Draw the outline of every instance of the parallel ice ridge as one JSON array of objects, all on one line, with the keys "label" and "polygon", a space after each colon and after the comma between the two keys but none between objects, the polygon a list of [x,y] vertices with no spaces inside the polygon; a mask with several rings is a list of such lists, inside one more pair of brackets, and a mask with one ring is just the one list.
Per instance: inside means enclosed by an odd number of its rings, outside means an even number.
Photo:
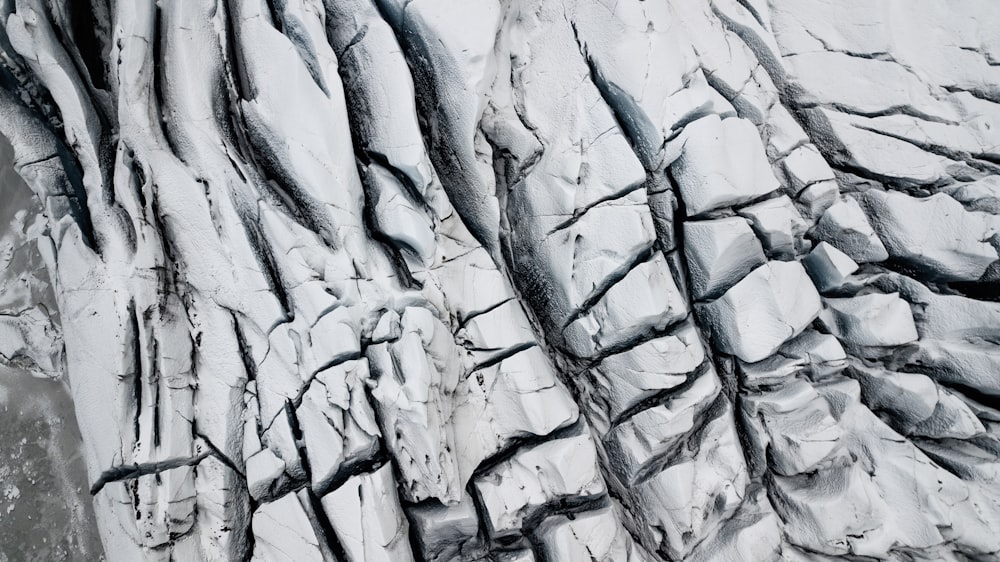
[{"label": "parallel ice ridge", "polygon": [[884,559],[986,559],[1000,554],[1000,6],[992,2],[824,0],[437,0],[103,1],[15,0],[0,3],[0,130],[14,145],[17,168],[43,206],[48,228],[33,229],[55,289],[65,351],[17,339],[18,356],[67,363],[106,553],[113,560],[813,560],[846,555]]}]

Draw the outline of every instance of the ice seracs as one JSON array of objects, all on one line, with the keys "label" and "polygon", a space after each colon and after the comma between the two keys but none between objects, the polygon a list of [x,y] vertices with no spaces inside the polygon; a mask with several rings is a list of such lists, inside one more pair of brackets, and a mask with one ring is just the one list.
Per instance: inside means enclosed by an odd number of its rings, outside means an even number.
[{"label": "ice seracs", "polygon": [[653,550],[665,552],[671,557],[682,558],[691,552],[701,538],[712,535],[736,510],[744,497],[749,478],[739,438],[735,430],[732,408],[727,400],[718,400],[702,412],[703,422],[688,438],[697,438],[698,445],[689,449],[681,448],[663,459],[663,470],[653,471],[639,483],[629,487],[623,492],[634,504],[642,507],[638,520],[643,526],[641,532]]},{"label": "ice seracs", "polygon": [[796,379],[776,390],[750,396],[744,408],[755,424],[762,424],[763,440],[770,456],[770,467],[775,473],[788,476],[810,472],[839,449],[842,432],[831,412],[829,405],[807,381]]},{"label": "ice seracs", "polygon": [[871,281],[881,291],[898,291],[908,302],[912,302],[915,320],[920,338],[911,348],[912,352],[906,359],[907,369],[924,373],[941,383],[959,385],[992,396],[1000,395],[1000,380],[995,375],[1000,367],[1000,346],[996,341],[997,328],[994,320],[1000,312],[1000,304],[978,300],[954,294],[937,294],[921,283],[906,277],[897,275],[882,275]]},{"label": "ice seracs", "polygon": [[473,498],[466,493],[458,504],[448,505],[432,502],[410,506],[407,513],[411,531],[421,546],[421,551],[426,559],[435,560],[445,560],[454,559],[464,552],[473,551],[480,547],[479,525],[480,521]]},{"label": "ice seracs", "polygon": [[685,438],[689,435],[720,393],[721,384],[715,372],[710,370],[695,379],[691,386],[673,395],[663,404],[655,406],[638,413],[617,425],[604,437],[609,454],[617,461],[615,469],[627,487],[647,478],[659,468],[658,463],[674,455],[685,447]]},{"label": "ice seracs", "polygon": [[1000,277],[999,190],[1000,11],[988,2],[821,0],[480,0],[369,0],[185,3],[22,0],[0,3],[0,129],[15,144],[16,165],[45,207],[47,225],[34,227],[57,296],[62,340],[37,338],[45,316],[10,307],[9,283],[1,291],[0,326],[0,354],[61,369],[62,344],[109,559],[534,561],[571,560],[809,560],[822,557],[988,559],[1000,551],[996,397],[1000,395],[1000,305],[992,301]]},{"label": "ice seracs", "polygon": [[524,438],[544,436],[577,421],[579,413],[577,405],[565,387],[556,379],[549,361],[537,345],[515,353],[497,362],[471,371],[464,381],[460,383],[454,395],[451,419],[454,425],[454,439],[459,472],[463,482],[469,479],[481,462]]},{"label": "ice seracs", "polygon": [[287,494],[275,501],[261,505],[253,515],[251,527],[255,537],[255,543],[252,560],[261,562],[274,561],[291,562],[299,560],[321,562],[325,560],[319,547],[319,541],[306,512],[295,494]]},{"label": "ice seracs", "polygon": [[56,376],[62,360],[63,349],[58,340],[58,329],[44,310],[40,308],[29,308],[12,315],[0,311],[0,358],[4,363],[19,364],[46,376]]},{"label": "ice seracs", "polygon": [[475,486],[484,506],[491,534],[499,537],[517,533],[530,517],[546,507],[548,503],[563,500],[571,501],[599,497],[606,493],[606,487],[601,477],[596,455],[589,435],[584,434],[555,440],[525,449],[476,478]]},{"label": "ice seracs", "polygon": [[301,442],[308,456],[313,487],[322,490],[340,473],[352,464],[373,457],[378,450],[381,433],[377,425],[374,412],[364,397],[365,386],[368,381],[367,361],[363,359],[359,361],[350,361],[327,369],[317,374],[305,392],[295,413],[301,435]]},{"label": "ice seracs", "polygon": [[791,358],[804,362],[815,379],[821,379],[828,375],[839,372],[847,366],[847,354],[838,340],[832,335],[822,333],[813,329],[808,329],[798,336],[787,342],[780,350],[780,356]]},{"label": "ice seracs", "polygon": [[825,242],[821,242],[801,261],[818,289],[822,292],[830,290],[842,285],[852,273],[858,270],[859,266],[848,256],[833,246]]},{"label": "ice seracs", "polygon": [[684,318],[689,312],[686,302],[672,277],[666,260],[660,252],[654,251],[650,259],[633,268],[625,277],[616,283],[594,304],[584,313],[565,328],[564,333],[570,352],[581,357],[589,357],[597,355],[607,349],[613,349],[636,339],[653,330],[659,330]]},{"label": "ice seracs", "polygon": [[781,160],[781,169],[788,186],[795,195],[799,195],[808,187],[821,182],[834,181],[834,175],[829,166],[815,146],[811,144],[804,144],[794,149]]},{"label": "ice seracs", "polygon": [[700,215],[708,211],[749,201],[776,190],[780,185],[769,167],[756,129],[750,121],[737,118],[720,119],[717,115],[710,115],[688,124],[675,142],[684,145],[681,153],[670,169],[678,185],[688,216]]},{"label": "ice seracs", "polygon": [[719,219],[700,221],[686,221],[683,226],[685,245],[684,250],[690,273],[690,288],[696,301],[717,296],[734,285],[751,271],[766,261],[761,245],[747,221],[741,217],[728,217]]},{"label": "ice seracs", "polygon": [[387,464],[371,473],[354,476],[337,489],[322,498],[322,507],[346,554],[353,560],[367,560],[387,562],[404,562],[415,559],[409,546],[408,524],[397,498],[397,492],[391,466]]},{"label": "ice seracs", "polygon": [[820,380],[843,370],[847,365],[847,355],[840,343],[834,336],[811,329],[807,329],[781,346],[776,353],[764,360],[753,363],[739,362],[738,369],[741,384],[751,390],[755,390],[766,387],[773,388],[790,381],[796,375],[807,374],[814,380]]},{"label": "ice seracs", "polygon": [[830,206],[820,218],[811,232],[812,237],[827,242],[858,263],[880,262],[890,257],[884,245],[869,222],[868,218],[855,198],[846,196]]},{"label": "ice seracs", "polygon": [[787,556],[787,548],[783,543],[780,520],[764,497],[766,492],[762,486],[753,485],[752,489],[748,487],[747,494],[749,498],[717,532],[713,537],[700,544],[691,554],[689,559],[696,562],[709,562],[720,559],[730,560],[734,562],[775,562],[783,556]]},{"label": "ice seracs", "polygon": [[667,389],[673,388],[683,383],[694,370],[703,364],[706,354],[693,321],[687,320],[672,334],[653,339],[620,353],[607,356],[597,365],[587,370],[587,375],[592,381],[588,385],[595,398],[586,402],[594,407],[599,403],[606,403],[608,422],[613,421],[645,400]]},{"label": "ice seracs", "polygon": [[808,242],[803,239],[808,226],[790,199],[785,194],[762,202],[739,209],[739,214],[750,220],[754,230],[763,243],[763,247],[770,257],[776,259],[793,259],[796,255],[808,250]]},{"label": "ice seracs", "polygon": [[638,545],[620,524],[613,508],[606,507],[595,511],[569,516],[559,515],[543,520],[536,533],[542,545],[545,559],[555,562],[574,562],[578,560],[619,560],[625,562],[644,562],[655,560]]},{"label": "ice seracs", "polygon": [[824,322],[830,330],[848,346],[855,349],[867,347],[888,347],[906,344],[918,340],[918,335],[909,304],[895,293],[889,294],[872,293],[848,298],[828,298],[824,300],[827,308],[823,316]]},{"label": "ice seracs", "polygon": [[420,307],[407,307],[401,316],[401,335],[397,340],[368,347],[367,354],[373,377],[371,394],[376,402],[376,414],[391,451],[398,456],[405,484],[401,495],[411,501],[435,498],[448,503],[456,501],[461,494],[453,431],[436,431],[452,413],[451,396],[458,383],[457,351],[446,327],[427,309]]},{"label": "ice seracs", "polygon": [[248,488],[251,496],[257,499],[265,495],[274,481],[281,475],[285,468],[285,463],[273,453],[270,448],[264,448],[246,460],[245,469]]},{"label": "ice seracs", "polygon": [[989,267],[1000,258],[998,247],[1000,243],[1000,216],[974,211],[968,211],[957,201],[941,192],[919,200],[903,193],[872,190],[864,194],[863,199],[871,219],[890,254],[894,258],[921,269],[928,278],[946,281],[978,281],[986,274]]},{"label": "ice seracs", "polygon": [[834,205],[839,199],[840,194],[838,184],[833,180],[824,180],[805,187],[796,197],[796,202],[803,216],[813,223],[820,219],[830,207]]},{"label": "ice seracs", "polygon": [[947,194],[961,203],[967,210],[985,212],[995,215],[1000,215],[1000,177],[994,176],[988,176],[977,181],[953,186],[946,190]]},{"label": "ice seracs", "polygon": [[700,306],[700,313],[711,328],[716,345],[724,352],[732,354],[747,362],[755,362],[767,358],[786,341],[799,333],[819,315],[821,306],[819,295],[801,264],[797,262],[771,261],[755,269],[718,299]]},{"label": "ice seracs", "polygon": [[888,424],[901,434],[941,439],[966,439],[986,432],[985,427],[969,406],[949,391],[941,387],[925,375],[916,373],[896,372],[855,363],[849,371],[860,383],[864,402],[874,411],[883,413],[888,419]]}]

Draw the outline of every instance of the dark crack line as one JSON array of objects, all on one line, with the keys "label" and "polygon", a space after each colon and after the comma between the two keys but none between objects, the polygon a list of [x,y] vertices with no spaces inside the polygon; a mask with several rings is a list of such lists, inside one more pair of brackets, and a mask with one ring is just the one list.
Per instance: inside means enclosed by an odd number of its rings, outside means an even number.
[{"label": "dark crack line", "polygon": [[317,539],[321,541],[320,549],[324,554],[324,559],[328,555],[339,561],[352,559],[348,556],[339,536],[324,509],[319,495],[310,488],[304,490],[308,504],[307,514]]},{"label": "dark crack line", "polygon": [[668,407],[689,389],[702,377],[707,375],[711,368],[711,362],[707,360],[687,374],[687,379],[680,384],[670,388],[664,389],[626,409],[613,420],[611,426],[613,428],[619,426],[636,415],[648,409],[662,405]]},{"label": "dark crack line", "polygon": [[209,448],[211,452],[217,459],[239,475],[243,480],[247,479],[245,474],[230,457],[223,452],[205,435],[195,430],[194,435],[204,441],[205,445]]},{"label": "dark crack line", "polygon": [[645,188],[645,179],[641,182],[627,186],[621,190],[598,199],[582,207],[575,209],[570,217],[547,232],[545,236],[549,236],[574,225],[587,214],[590,210],[609,202],[624,199],[634,192]]},{"label": "dark crack line", "polygon": [[638,486],[650,480],[670,467],[696,459],[706,441],[705,437],[712,423],[721,417],[725,411],[729,401],[725,394],[721,392],[700,411],[696,413],[691,430],[681,437],[674,447],[667,451],[655,456],[638,467],[627,483],[630,486]]},{"label": "dark crack line", "polygon": [[493,366],[521,352],[539,346],[536,342],[532,341],[519,344],[508,348],[473,366],[469,373],[472,373]]},{"label": "dark crack line", "polygon": [[461,319],[453,331],[453,336],[466,327],[474,319],[492,312],[515,299],[511,297],[508,298],[505,298],[493,304],[482,309],[469,312],[465,317]]},{"label": "dark crack line", "polygon": [[144,476],[158,474],[165,471],[186,466],[195,466],[209,456],[214,456],[214,452],[210,450],[191,457],[176,457],[161,461],[145,463],[137,463],[130,465],[119,465],[103,471],[99,478],[90,488],[90,493],[93,497],[102,490],[108,483],[135,479]]},{"label": "dark crack line", "polygon": [[623,280],[634,270],[645,263],[650,261],[655,255],[656,241],[652,241],[637,253],[625,264],[609,274],[601,283],[595,286],[591,292],[567,317],[563,324],[564,329],[591,310],[613,287]]},{"label": "dark crack line", "polygon": [[925,113],[909,105],[894,105],[879,110],[865,111],[842,103],[834,102],[828,103],[816,103],[798,104],[797,108],[804,109],[810,109],[817,108],[831,109],[844,114],[869,118],[872,119],[880,117],[904,116],[913,117],[925,121],[935,123],[955,126],[961,124],[941,117]]},{"label": "dark crack line", "polygon": [[567,438],[579,436],[587,431],[584,419],[581,415],[571,424],[554,430],[544,435],[531,435],[516,437],[509,441],[506,447],[483,460],[474,471],[470,481],[470,486],[478,479],[487,475],[497,466],[511,459],[521,451],[528,450],[537,446]]},{"label": "dark crack line", "polygon": [[[904,136],[861,124],[851,124],[855,128],[904,142],[926,152],[946,158],[962,162],[979,171],[994,174],[1000,174],[1000,166],[987,159],[980,159],[969,153],[954,150],[941,145],[922,143]],[[982,153],[977,156],[987,156]]]},{"label": "dark crack line", "polygon": [[531,513],[522,520],[521,533],[530,543],[539,562],[550,562],[545,555],[545,541],[537,533],[541,528],[542,522],[554,516],[565,516],[572,521],[575,515],[611,507],[611,499],[607,492],[596,495],[578,496],[572,496],[555,499],[533,509]]}]

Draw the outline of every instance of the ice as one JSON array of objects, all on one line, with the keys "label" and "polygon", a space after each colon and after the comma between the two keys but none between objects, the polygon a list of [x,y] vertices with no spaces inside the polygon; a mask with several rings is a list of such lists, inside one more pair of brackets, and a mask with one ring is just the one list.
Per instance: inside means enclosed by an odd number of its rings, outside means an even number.
[{"label": "ice", "polygon": [[391,466],[387,464],[369,474],[361,474],[348,479],[343,485],[322,498],[322,506],[347,555],[352,559],[392,562],[414,560],[408,537],[408,524],[399,503]]},{"label": "ice", "polygon": [[884,347],[901,345],[918,340],[918,335],[909,304],[895,293],[889,294],[873,293],[849,298],[828,298],[824,300],[827,310],[823,315],[824,321],[829,329],[849,347]]},{"label": "ice", "polygon": [[812,232],[812,236],[833,246],[858,263],[881,262],[889,257],[885,247],[870,223],[868,218],[854,197],[844,197],[831,205],[819,219]]},{"label": "ice", "polygon": [[688,216],[700,215],[708,211],[749,201],[778,189],[779,185],[768,165],[758,133],[751,122],[737,118],[721,119],[717,116],[712,115],[700,119],[688,125],[675,142],[683,145],[681,154],[672,167],[672,173],[677,182]]},{"label": "ice", "polygon": [[716,297],[734,285],[751,271],[766,262],[760,242],[756,237],[745,219],[737,216],[706,221],[688,221],[684,223],[685,253],[689,264],[693,296],[698,300]]},{"label": "ice", "polygon": [[858,270],[859,266],[851,258],[835,247],[825,242],[820,242],[802,261],[807,271],[819,290],[825,292],[843,285],[850,275]]},{"label": "ice", "polygon": [[994,236],[1000,235],[1000,217],[981,212],[967,211],[957,201],[941,193],[920,199],[896,192],[868,191],[863,199],[870,216],[891,256],[904,262],[921,268],[927,277],[949,281],[978,281],[986,272],[988,267],[1000,258]]},{"label": "ice", "polygon": [[772,261],[758,267],[718,299],[702,306],[700,312],[712,331],[720,350],[737,356],[746,362],[756,362],[768,357],[786,341],[799,333],[820,314],[820,298],[804,269],[798,262]]},{"label": "ice", "polygon": [[252,530],[256,539],[252,560],[269,561],[324,561],[319,546],[319,541],[315,535],[307,515],[295,494],[286,494],[275,501],[261,505],[254,513],[252,519]]},{"label": "ice", "polygon": [[782,195],[778,197],[740,209],[739,214],[749,219],[765,250],[771,258],[786,259],[791,259],[808,249],[809,243],[803,239],[805,233],[808,226],[787,196]]},{"label": "ice", "polygon": [[572,497],[601,496],[607,491],[600,475],[594,445],[587,434],[550,441],[522,451],[478,477],[475,482],[476,491],[482,499],[491,534],[501,536],[515,532],[525,523],[525,519],[549,503]]}]

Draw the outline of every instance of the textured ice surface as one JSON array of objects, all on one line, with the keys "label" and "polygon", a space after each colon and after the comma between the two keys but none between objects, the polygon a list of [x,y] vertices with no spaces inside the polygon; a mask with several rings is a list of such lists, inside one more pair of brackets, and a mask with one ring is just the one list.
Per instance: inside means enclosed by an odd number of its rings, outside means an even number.
[{"label": "textured ice surface", "polygon": [[[10,140],[24,196],[0,201],[0,363],[47,380],[5,378],[3,403],[12,415],[0,442],[32,476],[0,475],[0,558],[95,558],[94,524],[110,560],[770,561],[775,560],[990,560],[1000,555],[1000,10],[995,2],[819,0],[303,0],[204,2],[20,0],[0,3],[0,132]],[[55,425],[43,395],[18,398],[26,386],[69,389],[83,443],[81,457],[64,456],[74,424]]]}]

